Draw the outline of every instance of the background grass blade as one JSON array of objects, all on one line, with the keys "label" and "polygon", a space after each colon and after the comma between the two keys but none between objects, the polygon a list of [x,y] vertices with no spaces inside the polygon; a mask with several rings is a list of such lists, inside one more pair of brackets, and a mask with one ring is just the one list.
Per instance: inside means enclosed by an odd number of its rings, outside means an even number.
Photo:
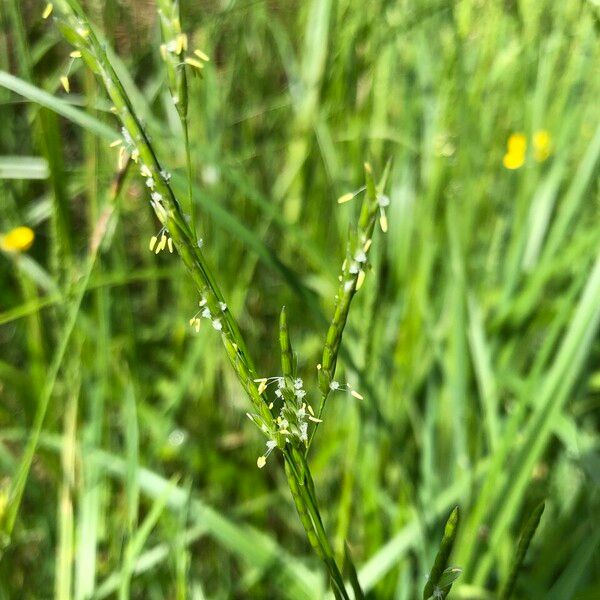
[{"label": "background grass blade", "polygon": [[66,118],[80,126],[93,132],[108,141],[114,140],[115,135],[112,129],[105,124],[61,99],[56,97],[41,89],[6,72],[0,71],[0,86],[1,86],[29,100],[47,108]]},{"label": "background grass blade", "polygon": [[[341,204],[364,185],[364,161],[380,174],[391,158],[383,206],[389,231],[373,236],[364,285],[353,297],[337,359],[335,382],[307,461],[318,493],[318,529],[341,568],[347,543],[365,596],[411,600],[421,595],[439,545],[443,521],[457,504],[462,511],[451,562],[464,571],[452,584],[451,597],[493,599],[508,579],[526,512],[545,497],[546,511],[513,589],[513,598],[595,598],[598,587],[598,400],[600,389],[598,221],[600,135],[598,6],[589,0],[496,2],[425,0],[406,2],[343,0],[306,2],[179,2],[179,29],[187,34],[187,51],[168,63],[187,79],[188,145],[173,95],[157,13],[147,3],[88,0],[70,32],[77,37],[89,22],[144,134],[170,174],[175,195],[184,199],[202,247],[260,378],[282,374],[276,327],[282,305],[306,404],[318,409],[318,364],[322,364],[325,329],[335,308],[339,268],[348,252],[344,244],[359,218],[363,191]],[[61,36],[62,9],[83,8],[74,0],[53,0],[53,12],[42,19],[46,2],[0,1],[0,519],[6,532],[0,563],[0,597],[38,597],[50,591],[79,600],[123,594],[146,598],[333,598],[298,516],[275,450],[260,471],[255,461],[266,452],[264,437],[246,417],[247,400],[211,325],[189,328],[201,298],[176,256],[147,249],[162,226],[149,205],[150,193],[134,171],[120,172],[113,217],[104,222],[119,159],[120,124],[104,91],[106,79],[93,74]],[[125,579],[123,551],[175,476],[179,481],[129,562]],[[23,225],[34,231],[31,247],[11,250],[8,233]],[[353,594],[349,571],[341,569],[348,595]],[[272,384],[265,392],[280,409]],[[514,140],[526,141],[515,155]]]},{"label": "background grass blade", "polygon": [[457,532],[459,524],[459,508],[455,507],[451,513],[445,525],[443,535],[438,552],[423,591],[423,599],[427,600],[431,597],[437,597],[439,591],[445,596],[450,591],[451,583],[445,580],[444,576]]},{"label": "background grass blade", "polygon": [[529,516],[523,528],[507,581],[503,585],[500,592],[500,600],[508,600],[512,595],[519,572],[522,567],[524,559],[532,539],[539,525],[546,504],[542,502],[535,508]]}]

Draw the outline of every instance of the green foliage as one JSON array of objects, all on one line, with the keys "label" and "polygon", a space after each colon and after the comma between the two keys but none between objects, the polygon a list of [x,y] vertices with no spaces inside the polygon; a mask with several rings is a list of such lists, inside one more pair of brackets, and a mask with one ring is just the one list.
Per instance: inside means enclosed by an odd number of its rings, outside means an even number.
[{"label": "green foliage", "polygon": [[[261,471],[255,467],[266,440],[245,416],[248,400],[210,322],[189,328],[201,297],[176,254],[148,252],[148,242],[161,228],[136,169],[118,169],[119,124],[101,83],[73,51],[53,19],[42,20],[43,3],[0,2],[0,147],[0,236],[18,225],[29,225],[37,236],[27,252],[0,252],[0,510],[4,535],[0,572],[0,598],[48,596],[83,598],[303,598],[331,598],[321,563],[343,574],[348,595],[409,600],[421,596],[426,574],[432,571],[446,515],[459,503],[462,514],[450,561],[464,572],[437,573],[450,598],[494,598],[510,585],[513,598],[595,598],[600,581],[598,528],[600,251],[598,166],[600,151],[598,6],[590,0],[393,1],[389,0],[180,2],[181,31],[188,34],[189,54],[197,47],[211,57],[201,70],[163,59],[159,47],[178,25],[170,13],[161,21],[149,3],[88,0],[83,4],[138,122],[171,178],[170,185],[201,249],[246,345],[250,379],[289,373],[304,380],[307,397],[323,420],[308,453],[296,451],[291,464],[276,448]],[[368,196],[379,220],[378,188],[340,205],[335,200],[365,185],[364,161],[380,176],[391,158],[386,184],[388,233],[374,236],[364,282],[346,313],[338,275],[345,258],[354,257],[361,202]],[[518,131],[527,138],[522,167],[504,167],[508,138]],[[541,496],[547,508],[528,549],[519,531]],[[186,74],[188,95],[184,114],[172,102]],[[550,132],[551,146],[543,161],[536,142],[539,131]],[[68,73],[71,93],[65,93],[59,79]],[[325,341],[336,353],[323,359]]]},{"label": "green foliage", "polygon": [[544,502],[541,502],[532,512],[523,527],[519,540],[518,545],[509,574],[508,579],[502,587],[499,596],[500,600],[508,600],[511,596],[514,590],[518,574],[523,564],[524,559],[532,539],[539,525],[545,506]]},{"label": "green foliage", "polygon": [[445,524],[443,536],[426,584],[423,591],[423,600],[445,598],[448,594],[454,581],[460,573],[460,569],[447,567],[452,549],[458,532],[460,511],[458,506],[454,508]]}]

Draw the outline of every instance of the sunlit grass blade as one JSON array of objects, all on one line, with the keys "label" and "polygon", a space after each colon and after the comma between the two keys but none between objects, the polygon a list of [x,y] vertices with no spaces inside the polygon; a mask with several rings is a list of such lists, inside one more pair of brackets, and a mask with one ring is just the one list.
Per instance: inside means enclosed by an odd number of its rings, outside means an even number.
[{"label": "sunlit grass blade", "polygon": [[113,141],[115,136],[114,131],[110,127],[83,111],[74,107],[67,102],[49,93],[6,72],[0,71],[0,86],[4,87],[9,90],[28,99],[29,100],[47,108],[108,141]]},{"label": "sunlit grass blade", "polygon": [[48,165],[46,160],[40,157],[24,156],[4,156],[0,158],[0,179],[46,179],[48,176]]},{"label": "sunlit grass blade", "polygon": [[170,480],[169,485],[164,490],[161,495],[157,497],[153,503],[151,508],[139,527],[132,535],[125,548],[124,553],[123,567],[121,573],[121,579],[119,589],[119,599],[124,600],[130,599],[130,585],[135,563],[142,550],[149,536],[156,525],[162,513],[166,508],[169,498],[172,493],[177,482],[177,477]]}]

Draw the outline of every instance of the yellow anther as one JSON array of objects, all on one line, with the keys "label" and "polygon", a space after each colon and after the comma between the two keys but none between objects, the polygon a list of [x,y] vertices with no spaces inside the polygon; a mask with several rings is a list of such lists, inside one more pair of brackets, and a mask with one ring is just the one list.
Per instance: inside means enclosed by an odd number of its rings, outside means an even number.
[{"label": "yellow anther", "polygon": [[167,238],[165,234],[163,233],[157,246],[155,252],[157,254],[163,250],[164,250],[167,244]]},{"label": "yellow anther", "polygon": [[173,253],[173,242],[172,238],[169,237],[168,240],[168,249],[170,253]]},{"label": "yellow anther", "polygon": [[363,400],[364,398],[361,394],[354,390],[352,390],[351,393],[352,396],[360,400]]},{"label": "yellow anther", "polygon": [[195,55],[203,61],[207,62],[211,61],[210,60],[209,56],[199,49],[195,49],[194,52]]},{"label": "yellow anther", "polygon": [[350,192],[339,197],[337,201],[338,204],[342,204],[347,202],[353,199],[355,195],[354,193]]},{"label": "yellow anther", "polygon": [[158,240],[159,239],[155,236],[152,236],[150,240],[149,246],[149,250],[152,251],[154,250],[154,246],[155,247]]},{"label": "yellow anther", "polygon": [[358,291],[362,286],[364,282],[366,276],[365,271],[361,270],[358,274],[356,284],[356,290]]},{"label": "yellow anther", "polygon": [[70,83],[68,77],[64,75],[60,77],[60,82],[62,86],[67,93],[70,93]]},{"label": "yellow anther", "polygon": [[119,148],[118,165],[118,169],[119,171],[123,170],[125,166],[127,163],[127,153],[123,145]]},{"label": "yellow anther", "polygon": [[45,19],[47,19],[51,14],[53,10],[53,4],[51,3],[47,3],[44,10],[42,14],[42,18]]},{"label": "yellow anther", "polygon": [[184,62],[189,65],[199,70],[203,69],[204,67],[203,62],[202,64],[199,60],[193,59],[195,58],[186,57]]},{"label": "yellow anther", "polygon": [[75,59],[77,58],[81,58],[82,54],[81,51],[77,50],[75,50],[70,53],[70,57]]},{"label": "yellow anther", "polygon": [[185,50],[187,50],[187,35],[183,33],[179,33],[176,38],[176,54],[179,55]]},{"label": "yellow anther", "polygon": [[257,466],[260,470],[261,469],[266,465],[266,457],[264,456],[259,456],[257,460]]},{"label": "yellow anther", "polygon": [[382,213],[379,220],[380,226],[383,233],[386,233],[388,230],[388,221],[386,215]]}]

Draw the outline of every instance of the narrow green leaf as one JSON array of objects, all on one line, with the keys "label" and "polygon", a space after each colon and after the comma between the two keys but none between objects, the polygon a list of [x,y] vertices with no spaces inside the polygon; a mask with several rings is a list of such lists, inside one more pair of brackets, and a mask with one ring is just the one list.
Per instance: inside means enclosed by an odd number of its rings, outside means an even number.
[{"label": "narrow green leaf", "polygon": [[4,71],[0,71],[0,86],[4,87],[26,98],[59,114],[73,122],[103,138],[110,141],[114,140],[115,136],[114,130],[89,114],[74,107],[65,101],[52,95],[36,86],[29,83]]},{"label": "narrow green leaf", "polygon": [[511,596],[514,590],[518,574],[521,568],[530,543],[538,527],[545,508],[545,502],[541,502],[532,512],[525,524],[522,531],[515,556],[507,579],[500,592],[499,600],[508,600]]},{"label": "narrow green leaf", "polygon": [[[441,582],[443,578],[456,536],[459,522],[459,508],[457,505],[451,513],[446,523],[444,530],[444,534],[435,560],[423,592],[423,596],[424,600],[428,600],[433,595],[437,588],[442,588]],[[446,590],[442,589],[444,596],[450,591],[450,587]]]},{"label": "narrow green leaf", "polygon": [[0,159],[0,179],[46,179],[49,173],[47,161],[43,157],[29,156],[2,156]]},{"label": "narrow green leaf", "polygon": [[293,353],[289,336],[287,321],[286,311],[285,306],[283,306],[280,315],[280,323],[279,336],[281,351],[281,357],[282,373],[284,377],[288,377],[290,378],[294,376],[293,369]]},{"label": "narrow green leaf", "polygon": [[365,597],[359,582],[357,571],[352,558],[347,541],[344,546],[345,558],[345,566],[347,570],[350,583],[354,592],[356,600],[364,600]]}]

